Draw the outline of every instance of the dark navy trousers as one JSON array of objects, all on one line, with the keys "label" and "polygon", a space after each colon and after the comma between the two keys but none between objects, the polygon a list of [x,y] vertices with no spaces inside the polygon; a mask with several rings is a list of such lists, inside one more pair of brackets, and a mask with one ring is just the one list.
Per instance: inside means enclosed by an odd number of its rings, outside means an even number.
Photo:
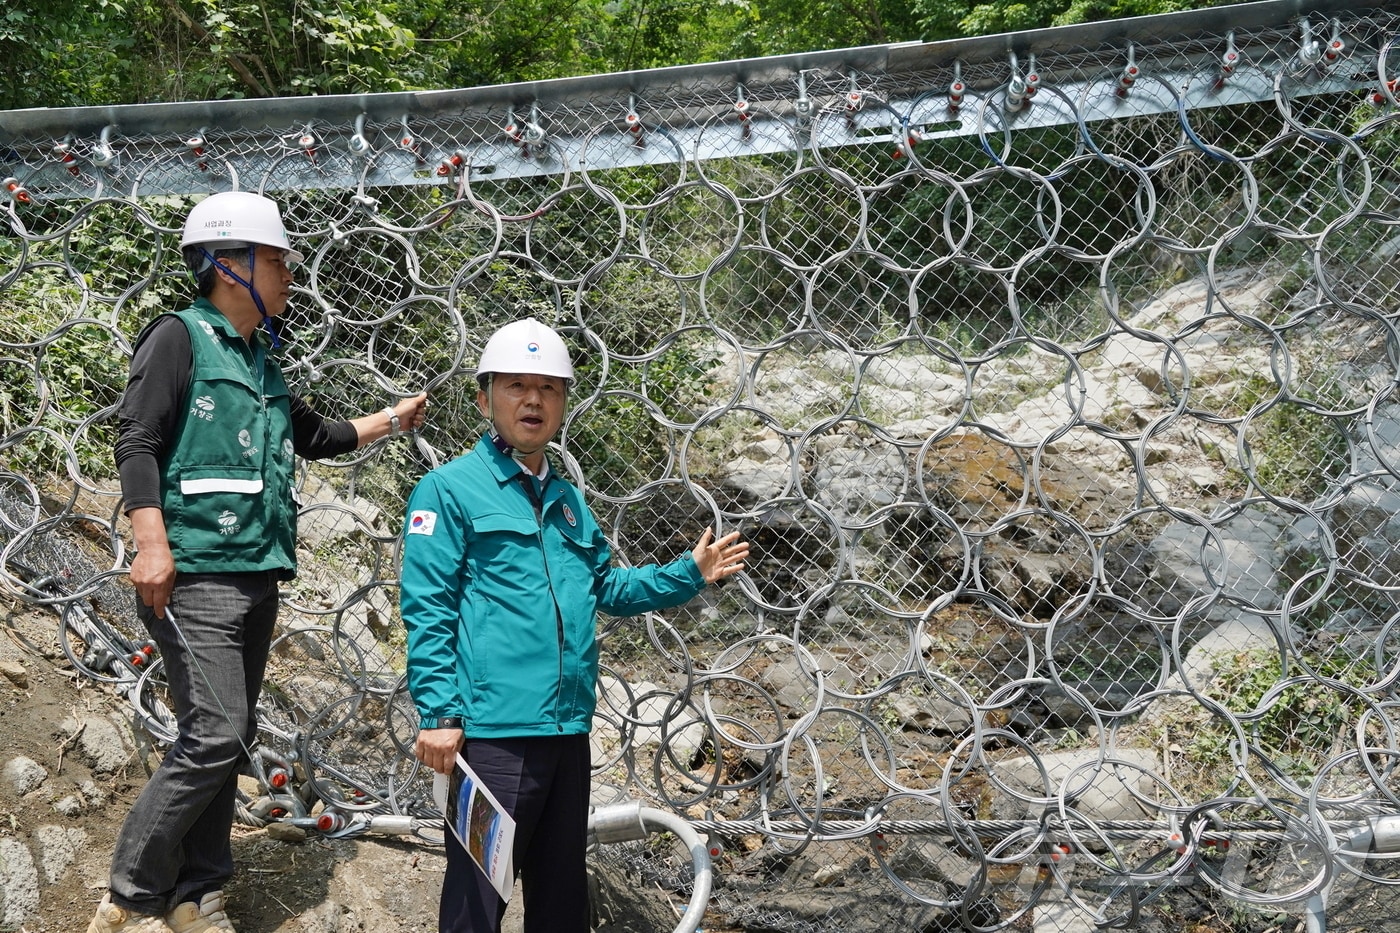
[{"label": "dark navy trousers", "polygon": [[[590,748],[588,735],[467,740],[462,751],[471,767],[517,822],[513,856],[524,902],[524,933],[588,933],[590,927],[586,872],[586,839],[590,781]],[[446,839],[447,866],[440,905],[439,933],[498,933],[507,906],[448,828]]]}]

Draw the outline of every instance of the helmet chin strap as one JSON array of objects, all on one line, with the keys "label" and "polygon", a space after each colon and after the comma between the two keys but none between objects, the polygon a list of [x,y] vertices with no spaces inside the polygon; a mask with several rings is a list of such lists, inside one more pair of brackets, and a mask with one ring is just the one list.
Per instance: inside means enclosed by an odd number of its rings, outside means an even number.
[{"label": "helmet chin strap", "polygon": [[281,348],[280,337],[271,317],[267,314],[263,300],[252,282],[254,267],[256,246],[251,244],[247,247],[248,255],[247,262],[249,270],[248,279],[241,277],[226,264],[219,261],[205,248],[201,246],[200,251],[207,261],[226,273],[238,283],[247,289],[256,307],[261,315],[261,322],[270,335],[273,349]]}]

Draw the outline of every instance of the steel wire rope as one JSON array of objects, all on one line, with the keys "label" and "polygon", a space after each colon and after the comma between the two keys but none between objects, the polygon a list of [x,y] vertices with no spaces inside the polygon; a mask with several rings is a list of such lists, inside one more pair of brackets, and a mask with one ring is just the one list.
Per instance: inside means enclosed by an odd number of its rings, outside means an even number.
[{"label": "steel wire rope", "polygon": [[305,766],[307,782],[326,805],[347,811],[389,810],[390,775],[400,755],[392,749],[388,759],[367,740],[375,738],[379,729],[377,717],[360,715],[364,710],[373,713],[382,700],[366,706],[366,694],[357,691],[343,695],[312,714],[299,735],[298,760]]},{"label": "steel wire rope", "polygon": [[[1158,74],[1148,72],[1137,75],[1131,88],[1120,94],[1120,85],[1116,79],[1108,77],[1083,82],[1079,101],[1073,110],[1083,142],[1096,156],[1121,168],[1132,168],[1150,172],[1153,163],[1143,164],[1128,159],[1128,152],[1118,155],[1105,149],[1110,140],[1106,139],[1101,143],[1090,130],[1090,123],[1102,123],[1111,133],[1115,125],[1136,118],[1139,114],[1119,115],[1120,110],[1140,108],[1143,97],[1168,104],[1162,108],[1173,115],[1171,141],[1161,140],[1164,153],[1176,149],[1187,143],[1186,130],[1178,116],[1181,105],[1180,96],[1175,88]],[[1131,144],[1123,149],[1131,151]],[[1130,141],[1135,143],[1139,140],[1135,137]]]},{"label": "steel wire rope", "polygon": [[[640,393],[656,406],[652,414],[665,428],[688,433],[713,414],[727,411],[740,402],[745,389],[744,350],[734,335],[713,324],[687,324],[666,333],[646,352],[629,361],[619,354],[613,357],[620,362],[635,362],[641,369]],[[704,387],[684,385],[685,390],[694,393],[691,397],[653,399],[650,393],[670,392],[670,382],[679,381],[686,376],[705,381]],[[664,402],[671,402],[675,414],[668,414]]]},{"label": "steel wire rope", "polygon": [[[691,301],[683,284],[667,276],[660,263],[641,254],[624,253],[615,255],[609,262],[596,264],[576,285],[571,304],[578,326],[587,328],[606,348],[610,359],[625,363],[639,363],[654,358],[660,342],[674,340],[675,330],[689,326]],[[655,339],[658,343],[648,344],[648,339]]]},{"label": "steel wire rope", "polygon": [[[519,222],[532,220],[550,209],[552,205],[548,194],[537,206],[519,213],[503,211],[491,201],[486,182],[504,182],[542,176],[548,170],[536,168],[541,174],[533,176],[524,170],[524,163],[536,167],[548,164],[558,167],[560,181],[556,190],[568,189],[573,170],[570,158],[552,140],[546,139],[541,142],[530,144],[529,153],[514,144],[494,142],[483,142],[476,145],[461,167],[462,194],[477,210],[496,213],[503,222]],[[479,173],[480,177],[473,188],[473,175]],[[496,176],[496,170],[505,165],[502,175]]]},{"label": "steel wire rope", "polygon": [[[34,242],[50,241],[62,237],[69,228],[80,221],[79,217],[71,216],[51,229],[41,230],[35,229],[44,218],[39,212],[44,208],[51,208],[64,201],[100,199],[105,186],[101,173],[91,173],[80,169],[78,176],[71,175],[62,165],[46,158],[44,162],[34,166],[25,161],[12,177],[16,187],[5,192],[8,196],[6,206],[10,219],[10,229],[21,238]],[[23,215],[31,218],[29,225],[24,222]]]},{"label": "steel wire rope", "polygon": [[[855,719],[857,734],[862,735],[881,731],[859,711],[837,706],[813,709],[800,718],[787,733],[779,750],[781,786],[794,818],[806,828],[800,837],[804,846],[817,838],[827,842],[861,838],[869,834],[879,823],[869,811],[852,827],[843,824],[839,829],[823,829],[823,810],[842,810],[839,806],[823,806],[829,790],[820,746],[811,734],[813,727],[823,716]],[[803,806],[802,796],[794,785],[794,773],[809,779],[812,790],[810,812]],[[810,769],[794,769],[794,752],[799,741],[810,763]],[[893,767],[893,752],[886,743],[885,750],[891,755],[889,764]]]},{"label": "steel wire rope", "polygon": [[168,685],[164,680],[164,657],[156,657],[141,669],[134,683],[128,690],[128,698],[140,726],[157,742],[172,745],[178,737],[178,719],[175,712],[170,706],[164,693],[168,690]]},{"label": "steel wire rope", "polygon": [[[1051,83],[1039,83],[1019,103],[1017,109],[1012,109],[1011,86],[1008,82],[991,91],[977,103],[977,128],[979,145],[986,156],[1003,169],[1017,169],[1042,176],[1047,182],[1057,181],[1067,172],[1070,165],[1084,154],[1086,140],[1081,132],[1072,135],[1073,147],[1070,153],[1055,152],[1049,147],[1044,147],[1061,160],[1059,164],[1046,167],[1045,172],[1036,167],[1013,164],[1012,159],[1014,153],[1012,128],[1018,116],[1033,109],[1042,125],[1035,128],[1041,133],[1048,133],[1062,126],[1072,125],[1079,129],[1084,121],[1077,106],[1063,90]],[[999,124],[1003,144],[998,151],[989,141],[989,127],[995,133]],[[1048,117],[1040,116],[1046,109],[1058,114]],[[1032,135],[1023,129],[1022,135]]]},{"label": "steel wire rope", "polygon": [[[525,221],[524,253],[535,259],[542,275],[559,285],[577,287],[591,276],[609,268],[621,254],[627,241],[627,224],[626,209],[618,197],[605,189],[579,184],[563,188],[549,195],[543,203],[539,213]],[[578,199],[591,196],[603,202],[604,210],[574,211],[555,207],[570,198]],[[591,251],[588,246],[608,240],[601,229],[595,233],[594,226],[603,227],[601,218],[612,214],[616,221],[616,235],[613,246]],[[556,250],[550,250],[547,234],[551,234],[559,240]],[[566,261],[571,255],[576,264],[571,268],[566,268]],[[587,215],[587,223],[580,223],[580,213]]]},{"label": "steel wire rope", "polygon": [[[410,235],[432,231],[453,220],[460,208],[474,206],[466,200],[460,172],[452,171],[458,168],[446,159],[433,173],[433,178],[423,185],[429,164],[420,143],[418,153],[398,145],[371,152],[362,158],[363,165],[358,173],[355,196],[352,200],[359,214],[377,227],[401,234]],[[406,193],[404,205],[394,205],[406,219],[391,218],[382,207],[382,201],[368,192],[382,188],[401,189]],[[388,166],[391,161],[405,162],[405,167],[395,169]],[[420,184],[405,183],[404,175],[414,177]],[[451,195],[444,200],[442,192],[445,188]]]},{"label": "steel wire rope", "polygon": [[[1081,799],[1096,781],[1107,751],[1107,737],[1103,718],[1082,693],[1073,687],[1039,675],[1032,665],[1026,675],[1006,681],[977,705],[978,718],[985,722],[999,724],[983,731],[980,745],[986,749],[988,736],[996,736],[1003,744],[999,747],[1020,749],[1040,780],[1038,787],[1025,774],[1027,764],[1012,769],[1006,760],[995,760],[984,752],[981,756],[981,764],[989,780],[1006,795],[1023,806],[1047,808],[1064,801]],[[1079,783],[1070,783],[1078,768],[1071,768],[1063,778],[1051,774],[1050,767],[1033,745],[1034,729],[1027,729],[1024,721],[1018,721],[1016,705],[1039,696],[1047,687],[1057,690],[1088,713],[1089,745],[1096,754],[1093,773],[1085,776]],[[1013,779],[1025,783],[1025,790],[1012,785]]]},{"label": "steel wire rope", "polygon": [[[1250,225],[1256,218],[1259,198],[1258,183],[1244,159],[1222,150],[1216,150],[1192,138],[1191,144],[1164,155],[1152,173],[1164,183],[1175,180],[1171,174],[1173,169],[1179,177],[1202,166],[1200,155],[1206,155],[1212,162],[1194,173],[1199,176],[1206,175],[1212,166],[1235,170],[1241,180],[1237,191],[1231,191],[1230,198],[1217,197],[1213,198],[1217,211],[1222,204],[1238,217],[1221,231],[1218,224],[1212,228],[1212,237],[1209,242],[1190,242],[1160,223],[1153,234],[1177,252],[1207,255],[1219,242],[1231,240]],[[1204,210],[1182,221],[1188,228],[1184,233],[1213,218],[1211,210]],[[1182,180],[1192,192],[1213,192],[1217,187],[1203,181]],[[1173,220],[1169,215],[1162,217],[1163,222]],[[1165,200],[1159,194],[1158,201]]]},{"label": "steel wire rope", "polygon": [[[800,169],[785,177],[777,191],[758,205],[756,218],[760,245],[782,256],[784,263],[799,271],[810,273],[829,260],[851,254],[859,247],[868,223],[868,199],[865,191],[851,178],[843,172],[820,165],[812,165]],[[801,206],[814,200],[821,205],[822,224],[816,228],[803,227]],[[831,197],[817,199],[824,186],[843,196],[842,203]]]},{"label": "steel wire rope", "polygon": [[[1392,717],[1399,704],[1393,700],[1382,700],[1371,707],[1367,707],[1358,719],[1356,731],[1357,749],[1362,767],[1375,792],[1383,798],[1383,802],[1393,807],[1400,807],[1400,796],[1387,782],[1387,772],[1393,782],[1396,768],[1394,764],[1384,769],[1379,768],[1371,757],[1373,753],[1383,758],[1400,748],[1396,740],[1397,729]],[[1368,730],[1379,730],[1389,740],[1386,746],[1371,745],[1366,738]],[[1373,708],[1388,714],[1374,726],[1368,726],[1368,720],[1371,716]]]},{"label": "steel wire rope", "polygon": [[[34,605],[52,606],[90,597],[105,584],[109,577],[123,568],[125,543],[104,518],[75,511],[66,510],[35,523],[12,537],[0,551],[0,584],[24,602]],[[92,563],[92,559],[78,551],[69,542],[67,554],[62,553],[52,547],[50,540],[65,541],[58,529],[67,525],[76,525],[81,528],[106,529],[105,540],[112,546],[111,561],[105,570]],[[11,574],[9,569],[13,564],[17,569],[26,566],[26,561],[18,557],[28,548],[37,547],[42,551],[48,544],[48,554],[36,553],[28,555],[59,566],[45,567],[33,562],[32,569],[58,585],[56,594],[45,596],[31,584]],[[80,532],[73,536],[80,539],[87,537]]]},{"label": "steel wire rope", "polygon": [[[700,314],[707,322],[734,334],[746,352],[756,352],[775,348],[785,342],[792,332],[800,328],[805,316],[806,275],[781,251],[770,247],[751,244],[742,244],[725,262],[711,264],[701,276],[698,289]],[[783,322],[765,333],[746,333],[745,328],[762,326],[762,316],[747,314],[747,306],[756,300],[784,314]],[[759,263],[771,263],[777,268],[764,274]],[[776,289],[771,283],[779,281],[780,277],[792,280]],[[754,284],[740,277],[750,273],[747,278],[765,279]],[[779,288],[783,294],[770,294]]]},{"label": "steel wire rope", "polygon": [[85,279],[75,270],[61,262],[40,259],[20,266],[18,274],[11,282],[16,282],[27,274],[42,274],[51,271],[67,286],[72,286],[77,299],[74,305],[65,305],[66,313],[65,321],[52,325],[42,333],[36,333],[38,326],[28,335],[18,334],[8,328],[0,334],[0,347],[16,350],[36,349],[50,340],[55,330],[70,318],[102,324],[101,320],[88,314],[88,305],[92,297]]},{"label": "steel wire rope", "polygon": [[[882,689],[863,698],[861,712],[870,722],[884,722],[890,732],[883,732],[886,748],[892,752],[892,766],[887,772],[876,767],[873,757],[866,755],[877,776],[893,795],[900,796],[933,795],[937,789],[925,771],[918,771],[915,762],[916,753],[929,766],[938,766],[941,781],[942,769],[937,760],[920,741],[911,739],[903,755],[889,734],[896,732],[887,720],[891,716],[896,717],[900,725],[899,733],[914,731],[920,737],[945,733],[951,737],[975,728],[974,724],[978,717],[978,705],[954,677],[925,669],[901,671],[890,678]],[[910,778],[900,779],[901,772],[916,772],[920,782],[927,782],[927,786],[915,786]],[[965,716],[965,721],[958,721],[954,716]],[[906,682],[909,696],[904,692]]]},{"label": "steel wire rope", "polygon": [[[1369,813],[1356,813],[1356,806],[1336,817],[1325,816],[1318,798],[1319,785],[1327,778],[1329,772],[1363,756],[1363,751],[1351,750],[1319,767],[1307,797],[1308,812],[1326,845],[1330,862],[1346,874],[1374,884],[1390,886],[1400,885],[1400,878],[1364,868],[1373,862],[1383,865],[1392,865],[1400,859],[1400,854],[1383,848],[1370,841],[1391,815],[1386,813],[1384,806],[1372,806],[1378,821],[1372,824]],[[1364,850],[1352,849],[1344,843],[1354,841],[1366,842],[1368,847]],[[1366,750],[1365,755],[1394,754],[1380,750]],[[1355,835],[1343,836],[1340,829],[1351,829]]]},{"label": "steel wire rope", "polygon": [[[1047,851],[1043,857],[1044,871],[1051,875],[1064,896],[1099,928],[1122,926],[1126,918],[1136,915],[1138,904],[1136,887],[1130,896],[1126,914],[1109,914],[1121,889],[1114,891],[1111,884],[1126,877],[1122,866],[1128,863],[1127,854],[1119,849],[1110,835],[1102,831],[1094,820],[1073,808],[1063,807],[1060,812],[1060,820],[1053,825],[1054,832],[1070,836],[1078,845],[1070,845],[1054,839],[1047,839]],[[1084,824],[1077,835],[1071,828],[1077,821]],[[1091,860],[1082,856],[1089,852],[1096,854]],[[1133,881],[1138,881],[1138,877],[1127,875]]]},{"label": "steel wire rope", "polygon": [[[1291,814],[1291,803],[1261,797],[1209,801],[1209,810],[1228,826],[1230,808],[1259,809],[1284,825],[1284,837],[1275,847],[1284,858],[1280,858],[1257,841],[1232,838],[1228,854],[1223,858],[1226,868],[1216,868],[1211,860],[1201,860],[1196,863],[1198,876],[1208,883],[1246,903],[1263,906],[1275,906],[1298,901],[1324,887],[1332,876],[1333,860],[1325,857],[1315,859],[1318,868],[1311,872],[1291,848],[1295,846],[1325,855],[1327,845],[1308,824],[1307,820]],[[1265,866],[1255,872],[1263,875],[1272,864],[1289,860],[1299,869],[1296,880],[1287,880],[1285,889],[1270,893],[1264,888],[1273,878],[1251,878],[1251,868],[1256,865]],[[1246,847],[1250,850],[1248,854],[1241,854]],[[1204,803],[1197,810],[1206,809]]]},{"label": "steel wire rope", "polygon": [[837,582],[860,588],[861,599],[889,618],[921,621],[952,603],[961,589],[973,579],[976,556],[971,539],[947,511],[917,499],[893,502],[876,510],[864,521],[846,526],[852,537],[849,577]]},{"label": "steel wire rope", "polygon": [[[1055,805],[1059,821],[1056,825],[1071,842],[1076,860],[1093,863],[1104,873],[1121,877],[1125,881],[1140,884],[1163,883],[1185,871],[1193,854],[1191,835],[1175,828],[1179,819],[1191,813],[1190,802],[1151,769],[1112,754],[1106,749],[1095,761],[1081,763],[1069,769],[1061,782],[1066,786],[1081,772],[1092,770],[1094,784],[1102,777],[1114,781],[1148,813],[1167,816],[1166,826],[1157,838],[1145,833],[1142,838],[1145,843],[1154,843],[1165,852],[1168,865],[1158,868],[1156,859],[1150,860],[1151,870],[1129,868],[1130,862],[1115,848],[1096,820],[1071,804],[1069,796],[1062,794]],[[1172,802],[1167,805],[1150,797],[1133,781],[1124,779],[1122,771],[1137,775],[1136,782],[1145,780],[1168,793]],[[1087,840],[1074,827],[1078,823],[1092,835]],[[1104,798],[1111,797],[1110,793],[1102,791]]]},{"label": "steel wire rope", "polygon": [[[699,677],[696,684],[706,722],[722,740],[748,752],[770,752],[781,748],[786,737],[786,729],[779,727],[785,717],[777,699],[754,680],[734,673],[725,672],[708,674]],[[715,695],[719,684],[733,684],[751,700],[744,708],[745,718],[741,719],[718,713]],[[762,717],[753,712],[752,705],[757,705],[762,712],[769,714],[777,732],[775,736],[764,738],[766,732],[754,724],[755,719],[762,721]],[[722,722],[741,724],[753,735],[746,740],[732,735],[723,728]],[[731,688],[725,691],[726,697],[735,689]]]},{"label": "steel wire rope", "polygon": [[[1133,198],[1119,198],[1123,203],[1131,205],[1135,231],[1130,237],[1119,234],[1106,249],[1094,252],[1062,242],[1053,243],[1049,252],[1053,255],[1062,255],[1079,262],[1102,262],[1116,250],[1134,247],[1151,236],[1157,212],[1158,195],[1146,171],[1139,166],[1130,162],[1099,157],[1086,153],[1067,162],[1063,170],[1063,176],[1052,181],[1067,182],[1073,173],[1104,166],[1132,179],[1136,186]],[[1037,225],[1041,227],[1042,236],[1049,237],[1043,226],[1044,209],[1043,202],[1045,190],[1055,191],[1053,186],[1041,191],[1037,198],[1036,211]],[[1103,233],[1103,228],[1089,225],[1092,232]],[[1061,213],[1065,211],[1061,197]],[[1101,202],[1091,205],[1100,207]]]},{"label": "steel wire rope", "polygon": [[[791,175],[802,169],[807,147],[800,139],[791,122],[742,100],[743,106],[718,111],[698,127],[690,156],[698,179],[708,186],[720,189],[743,205],[761,203],[779,192]],[[772,182],[770,190],[748,193],[745,189],[751,179],[758,188],[758,182]],[[738,174],[733,168],[737,166],[755,168],[747,174]]]},{"label": "steel wire rope", "polygon": [[[689,160],[680,144],[662,124],[646,123],[633,111],[622,121],[599,124],[584,137],[579,148],[578,165],[583,184],[596,193],[606,192],[629,210],[645,211],[666,201],[686,182],[686,171]],[[633,189],[642,189],[646,180],[642,169],[653,169],[656,179],[642,200],[623,199],[612,187],[619,187],[631,194]],[[615,175],[620,176],[619,183],[611,187],[604,182]],[[599,168],[590,168],[595,154],[599,155]],[[675,165],[675,178],[671,179],[667,170]]]},{"label": "steel wire rope", "polygon": [[322,146],[311,132],[311,145],[304,148],[289,147],[282,155],[273,159],[261,173],[255,193],[279,200],[282,204],[283,221],[287,233],[294,241],[335,235],[350,226],[359,211],[353,192],[353,182],[360,174],[353,156],[339,149]]},{"label": "steel wire rope", "polygon": [[[952,841],[945,846],[941,839],[932,835],[913,846],[903,837],[914,833],[891,834],[894,838],[885,837],[883,844],[872,834],[872,851],[875,860],[895,888],[919,903],[947,910],[958,910],[964,898],[981,890],[980,874],[985,871],[980,841],[966,829],[953,829],[947,829]],[[921,807],[936,807],[926,794],[899,792],[886,796],[872,808],[878,820],[879,833],[889,833],[890,818],[883,815],[910,805]],[[951,861],[957,868],[964,868],[969,880],[961,889],[942,865]],[[926,853],[931,847],[935,853],[931,856]],[[914,821],[904,820],[906,825]]]},{"label": "steel wire rope", "polygon": [[[971,233],[973,222],[971,202],[960,180],[939,170],[920,166],[911,166],[891,178],[870,196],[867,207],[869,220],[862,228],[861,240],[865,248],[878,255],[894,271],[913,275],[934,265],[950,262],[962,252]],[[923,196],[923,188],[935,185],[949,190],[938,216],[942,218],[941,239],[930,237],[928,241],[946,250],[930,259],[917,252],[907,258],[896,250],[916,251],[927,247],[922,234],[932,212],[924,213],[925,201],[935,202],[936,198]],[[902,223],[892,223],[885,239],[872,242],[876,229],[897,209],[903,212]],[[953,219],[957,214],[953,201],[962,203],[961,223],[956,225]],[[954,226],[961,228],[960,236],[954,236]],[[891,208],[888,212],[879,209],[886,204]],[[904,262],[905,258],[921,260]]]},{"label": "steel wire rope", "polygon": [[905,128],[905,117],[894,110],[888,102],[863,91],[852,90],[814,113],[808,123],[808,143],[812,153],[814,165],[830,176],[848,181],[863,193],[874,193],[891,183],[891,177],[902,172],[904,163],[912,146]]},{"label": "steel wire rope", "polygon": [[828,257],[811,270],[804,302],[812,329],[820,334],[840,340],[861,356],[900,337],[912,336],[913,319],[907,298],[911,281],[886,256],[858,247],[853,250]]},{"label": "steel wire rope", "polygon": [[[746,211],[735,195],[723,188],[692,180],[679,185],[675,194],[660,204],[643,211],[637,226],[637,240],[641,255],[654,262],[661,275],[679,282],[698,281],[710,269],[723,264],[741,247]],[[704,200],[707,196],[716,200],[721,209],[709,208]],[[669,223],[677,228],[674,233],[667,228]]]},{"label": "steel wire rope", "polygon": [[[962,217],[967,226],[961,233],[954,228],[955,203],[951,197],[944,206],[945,237],[961,246],[952,256],[955,263],[989,273],[1008,274],[1029,255],[1037,255],[1054,243],[1063,221],[1063,204],[1049,179],[1032,171],[1013,166],[994,165],[976,172],[961,181],[961,188],[968,200]],[[1017,197],[1013,186],[1020,183],[1033,185],[1037,193],[1035,198]],[[1028,205],[1033,208],[1035,217],[1032,225],[1015,216],[1015,209]],[[1029,230],[1039,235],[1039,242],[1031,242],[1019,235]],[[921,275],[941,268],[943,264],[933,263],[919,270]],[[991,203],[978,210],[979,197]],[[1047,203],[1052,217],[1048,223],[1045,219]],[[992,228],[979,234],[979,229]]]},{"label": "steel wire rope", "polygon": [[[448,293],[462,270],[488,263],[502,251],[505,239],[505,224],[496,209],[489,204],[475,205],[460,198],[434,209],[433,213],[443,215],[441,220],[430,221],[407,233],[420,260],[410,273],[417,276],[414,285],[431,293]],[[459,224],[469,232],[488,227],[490,235],[489,247],[484,249],[463,236]],[[433,273],[439,272],[450,281],[442,282],[433,280]],[[472,208],[469,214],[459,210],[464,205]]]},{"label": "steel wire rope", "polygon": [[123,685],[129,690],[156,658],[156,646],[144,629],[137,631],[131,625],[121,626],[99,613],[93,599],[98,589],[114,579],[126,576],[126,568],[116,568],[97,574],[88,583],[92,586],[88,596],[70,598],[61,606],[57,637],[60,648],[75,670],[94,682]]},{"label": "steel wire rope", "polygon": [[[1317,147],[1317,151],[1330,155],[1329,146],[1338,152],[1331,173],[1311,170],[1307,159],[1292,158],[1287,160],[1296,174],[1317,183],[1331,175],[1334,181],[1329,190],[1307,189],[1292,199],[1289,208],[1303,208],[1310,202],[1318,205],[1309,220],[1321,224],[1321,229],[1291,228],[1279,221],[1257,218],[1259,225],[1283,238],[1313,243],[1323,231],[1334,224],[1346,222],[1362,214],[1371,195],[1373,179],[1369,161],[1360,147],[1354,140],[1342,134],[1324,130],[1295,130],[1275,136],[1248,159],[1248,164],[1262,163],[1267,166],[1269,158],[1302,138]],[[1352,191],[1352,179],[1359,185],[1359,190]]]}]

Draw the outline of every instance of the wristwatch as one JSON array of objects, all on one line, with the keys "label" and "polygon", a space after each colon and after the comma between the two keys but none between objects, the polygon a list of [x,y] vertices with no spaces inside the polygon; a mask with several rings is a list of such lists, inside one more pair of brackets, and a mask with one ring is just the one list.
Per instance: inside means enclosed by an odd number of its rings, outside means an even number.
[{"label": "wristwatch", "polygon": [[388,418],[391,437],[399,437],[402,433],[401,426],[399,417],[396,412],[392,407],[387,407],[382,411]]},{"label": "wristwatch", "polygon": [[420,721],[420,730],[443,729],[450,728],[463,729],[463,718],[459,716],[441,716],[439,717],[423,717]]}]

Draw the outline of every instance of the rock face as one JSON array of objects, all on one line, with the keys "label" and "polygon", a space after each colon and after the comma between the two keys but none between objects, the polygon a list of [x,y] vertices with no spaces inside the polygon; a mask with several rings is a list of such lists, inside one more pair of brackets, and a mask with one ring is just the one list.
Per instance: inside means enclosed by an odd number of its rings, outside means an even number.
[{"label": "rock face", "polygon": [[[604,644],[616,666],[599,684],[608,726],[594,731],[595,758],[618,771],[612,790],[630,796],[653,780],[697,820],[752,815],[760,792],[781,806],[821,807],[825,819],[861,819],[879,803],[889,818],[989,820],[1039,821],[1063,799],[1090,821],[1152,817],[1145,802],[1207,787],[1188,737],[1220,728],[1196,697],[1208,693],[1235,714],[1260,698],[1238,691],[1241,673],[1284,657],[1345,672],[1376,656],[1400,586],[1400,406],[1381,394],[1363,418],[1343,418],[1347,462],[1290,479],[1308,498],[1286,496],[1276,463],[1287,450],[1266,450],[1248,423],[1274,410],[1262,405],[1219,417],[1219,403],[1269,365],[1269,355],[1236,321],[1174,337],[1172,354],[1144,335],[1181,330],[1207,292],[1190,281],[1136,312],[1133,329],[1074,357],[1033,350],[959,376],[915,358],[882,360],[858,387],[858,403],[800,437],[763,420],[736,439],[705,480],[756,548],[742,591],[708,588],[689,616],[632,627],[632,644],[661,645],[667,664],[631,671],[619,658],[623,625]],[[0,826],[0,924],[39,931],[82,929],[103,886],[113,833],[154,757],[123,705],[74,702],[32,653],[7,657],[0,639],[0,695],[23,708],[9,731],[34,739],[0,767],[0,795],[16,819],[11,836]],[[883,841],[868,836],[807,847],[798,838],[722,840],[716,901],[725,917],[758,930],[821,924],[858,901],[872,929],[948,930],[948,914],[891,893],[890,875],[928,901],[953,898],[984,874],[997,893],[964,906],[976,926],[1014,923],[1005,906],[1041,887],[1055,850],[1010,853],[1006,841],[909,832]],[[239,875],[229,889],[239,927],[252,933],[434,930],[441,849],[387,838],[332,839],[283,823],[274,830],[238,830]],[[599,930],[665,930],[684,896],[684,877],[659,876],[654,862],[619,851],[594,860]],[[332,562],[289,592],[292,603],[329,615],[387,685],[398,675],[390,589],[361,600]],[[333,651],[308,628],[280,643],[273,659],[288,668],[279,685],[307,709],[331,709],[340,697]],[[326,552],[355,548],[391,561],[390,544],[365,526],[366,503],[344,503],[319,486],[303,545]],[[1241,282],[1217,297],[1240,309],[1257,306],[1260,284]],[[664,514],[644,528],[650,546],[673,555],[679,545],[654,529],[679,525]],[[804,398],[827,398],[855,384],[822,387],[816,365],[803,376]],[[715,756],[707,715],[738,740]],[[1322,568],[1331,566],[1331,603],[1312,599]],[[1035,921],[1071,923],[1076,912],[1047,906]],[[808,731],[788,749],[778,748],[797,725]],[[52,619],[33,640],[52,644]],[[505,929],[521,928],[518,900]]]}]

